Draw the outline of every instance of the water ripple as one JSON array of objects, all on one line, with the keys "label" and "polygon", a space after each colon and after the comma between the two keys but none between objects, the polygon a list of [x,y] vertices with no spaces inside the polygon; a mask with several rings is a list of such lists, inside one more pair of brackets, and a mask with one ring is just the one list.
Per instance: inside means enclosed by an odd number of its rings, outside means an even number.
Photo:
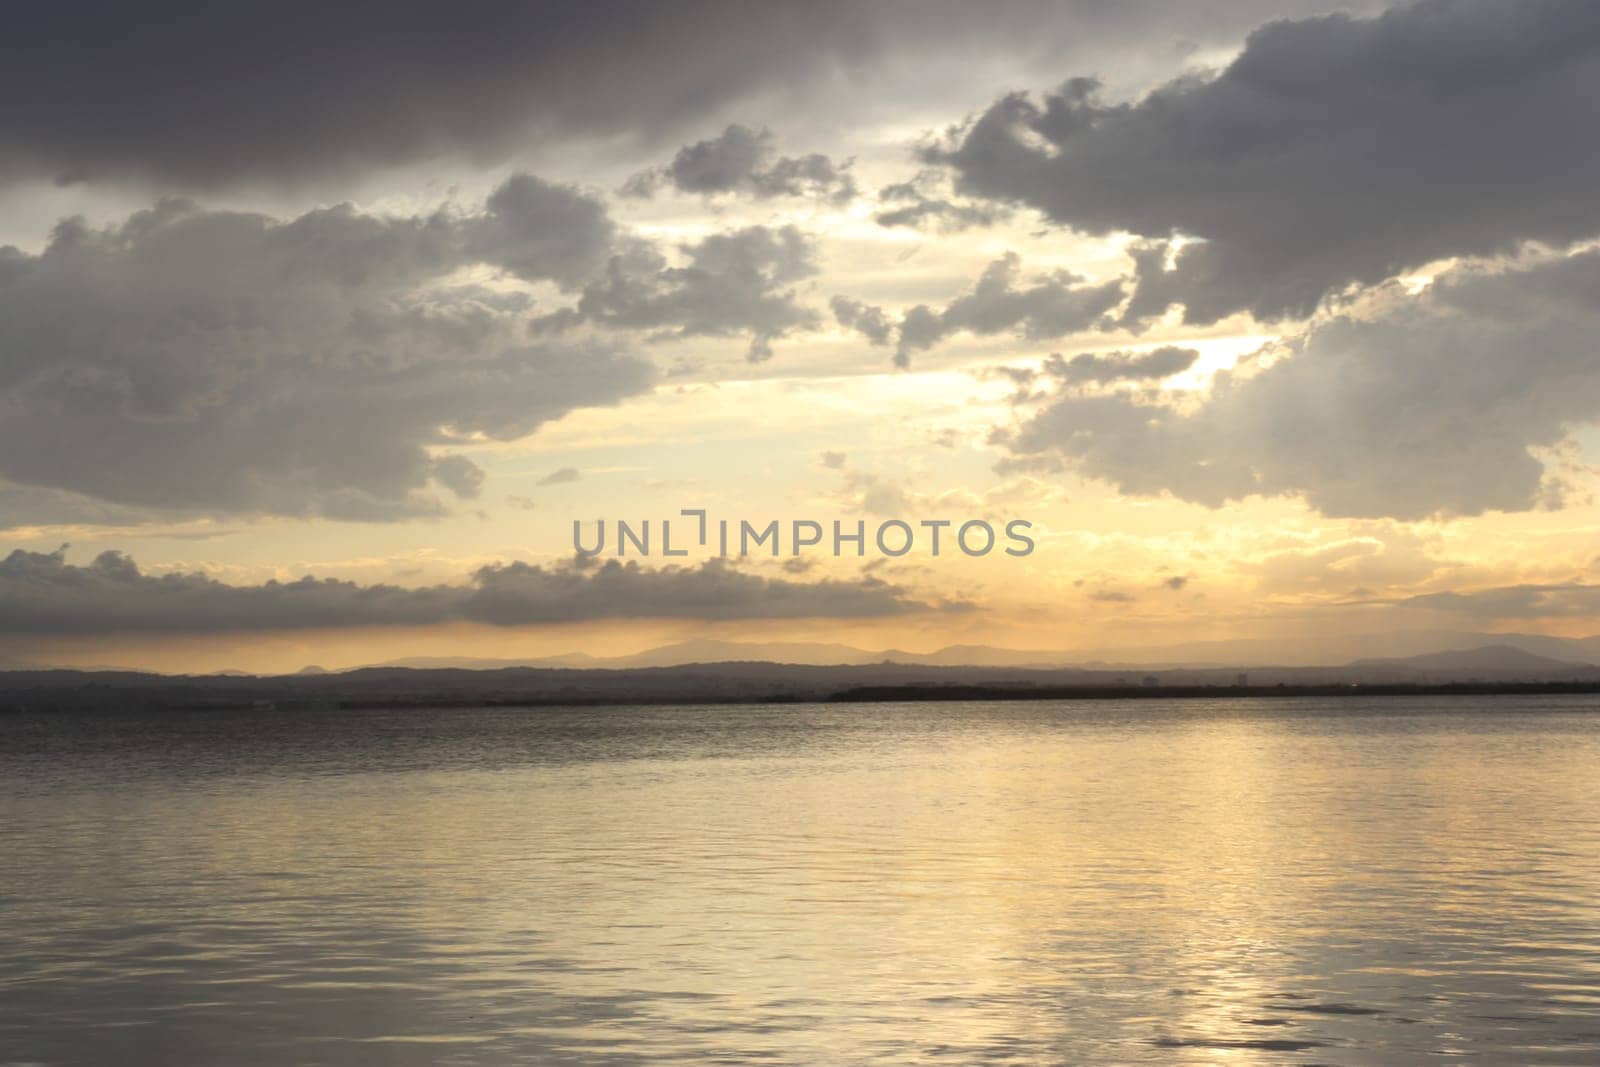
[{"label": "water ripple", "polygon": [[594,1063],[1144,1063],[1569,1064],[1600,1059],[1600,707],[1592,698],[1519,699],[823,706],[538,710],[375,710],[328,715],[212,714],[0,718],[0,1064],[259,1065]]}]

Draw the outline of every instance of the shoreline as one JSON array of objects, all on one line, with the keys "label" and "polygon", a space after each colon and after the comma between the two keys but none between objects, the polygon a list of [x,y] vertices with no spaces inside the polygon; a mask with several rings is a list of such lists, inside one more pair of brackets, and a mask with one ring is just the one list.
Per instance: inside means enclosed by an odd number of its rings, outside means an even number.
[{"label": "shoreline", "polygon": [[1354,683],[1246,685],[1084,685],[1040,686],[937,684],[867,685],[822,692],[705,692],[616,694],[544,693],[464,693],[298,694],[282,692],[272,697],[229,698],[207,693],[187,700],[172,693],[140,693],[136,690],[104,688],[94,693],[0,693],[0,715],[157,711],[205,713],[252,711],[264,713],[320,713],[385,709],[701,707],[705,706],[1039,701],[1264,700],[1314,697],[1333,699],[1474,696],[1600,695],[1600,681],[1500,682],[1462,682],[1438,683]]}]

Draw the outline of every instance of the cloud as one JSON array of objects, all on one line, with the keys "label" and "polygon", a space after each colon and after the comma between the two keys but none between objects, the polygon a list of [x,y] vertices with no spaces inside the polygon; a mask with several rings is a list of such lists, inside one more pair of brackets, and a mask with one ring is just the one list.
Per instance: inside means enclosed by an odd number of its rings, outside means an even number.
[{"label": "cloud", "polygon": [[116,552],[103,552],[85,567],[66,563],[64,550],[46,554],[16,550],[0,561],[0,632],[29,635],[131,632],[203,632],[417,624],[439,622],[459,611],[460,592],[443,586],[415,590],[386,585],[362,586],[346,581],[307,578],[291,582],[270,581],[256,586],[230,586],[193,572],[156,576],[144,575],[131,558]]},{"label": "cloud", "polygon": [[711,236],[679,246],[683,263],[675,266],[655,247],[638,242],[610,260],[603,275],[583,288],[578,304],[540,320],[536,327],[546,333],[560,333],[587,322],[616,329],[661,331],[681,337],[749,335],[748,360],[756,363],[772,357],[772,342],[795,331],[813,329],[821,323],[816,313],[800,304],[793,284],[816,273],[814,241],[793,225],[774,228],[758,225]]},{"label": "cloud", "polygon": [[664,184],[682,193],[704,195],[743,194],[759,200],[780,197],[807,197],[843,204],[855,198],[857,192],[848,161],[836,163],[825,155],[814,153],[798,157],[777,157],[770,132],[733,124],[715,139],[700,141],[682,148],[668,165],[636,174],[623,186],[623,196],[652,197]]},{"label": "cloud", "polygon": [[1123,381],[1160,380],[1181,373],[1193,366],[1200,355],[1196,350],[1174,346],[1165,346],[1143,353],[1115,352],[1105,354],[1081,354],[1069,359],[1053,353],[1044,363],[1044,372],[1069,384],[1104,384]]},{"label": "cloud", "polygon": [[460,455],[447,455],[434,460],[430,472],[433,480],[463,499],[474,499],[478,497],[486,477],[484,472],[468,458]]},{"label": "cloud", "polygon": [[508,179],[487,198],[482,216],[467,223],[468,252],[485,262],[497,265],[526,280],[549,279],[569,288],[578,285],[597,274],[611,253],[618,231],[601,202],[571,186],[550,183],[530,174],[517,174]]},{"label": "cloud", "polygon": [[830,302],[830,308],[840,326],[859,333],[875,346],[886,346],[892,342],[895,325],[881,307],[871,305],[843,296],[834,296]]},{"label": "cloud", "polygon": [[[955,0],[892,0],[871,4],[834,0],[775,10],[738,0],[703,0],[692,5],[626,0],[581,4],[499,4],[457,12],[417,3],[286,4],[266,12],[244,5],[161,0],[140,5],[30,6],[14,11],[0,42],[0,180],[135,180],[188,187],[295,182],[446,158],[493,166],[534,145],[560,152],[577,141],[663,144],[758,97],[819,122],[842,112],[857,115],[896,97],[924,101],[932,89],[953,100],[1002,61],[1008,70],[1038,70],[1045,60],[1119,48],[1132,60],[1155,53],[1164,59],[1178,40],[1227,42],[1264,13],[1283,13],[1289,0],[1172,4],[1022,1],[980,6]],[[1329,0],[1298,0],[1290,9],[1323,8]]]},{"label": "cloud", "polygon": [[572,467],[562,467],[541,478],[536,484],[540,486],[547,486],[574,482],[579,480],[580,476],[579,469]]},{"label": "cloud", "polygon": [[1258,558],[1236,561],[1236,570],[1254,579],[1258,591],[1266,595],[1312,593],[1370,597],[1375,589],[1411,588],[1456,565],[1433,554],[1438,546],[1408,526],[1389,522],[1357,523],[1352,530],[1335,535],[1330,541],[1314,537],[1274,548]]},{"label": "cloud", "polygon": [[76,526],[133,527],[149,521],[151,515],[144,509],[119,505],[60,490],[0,485],[0,532],[10,532],[20,540],[29,539],[17,531],[30,528]]},{"label": "cloud", "polygon": [[871,473],[859,471],[845,471],[840,499],[846,502],[850,510],[881,517],[906,519],[916,515],[918,510],[906,488],[897,482]]},{"label": "cloud", "polygon": [[[986,268],[971,291],[938,310],[924,304],[906,310],[893,332],[896,342],[895,366],[909,366],[912,353],[931,349],[953,334],[967,332],[983,336],[1012,333],[1029,340],[1053,339],[1097,327],[1110,327],[1106,314],[1120,304],[1125,294],[1121,280],[1092,285],[1070,272],[1056,271],[1021,285],[1021,258],[1009,252]],[[873,345],[886,346],[891,338],[884,310],[845,298],[834,298],[833,311],[840,324],[863,334]]]},{"label": "cloud", "polygon": [[902,227],[933,230],[942,233],[952,233],[974,228],[991,226],[1005,217],[1005,212],[992,206],[973,204],[959,204],[947,199],[932,199],[920,196],[914,196],[899,206],[876,213],[873,217],[878,224],[887,228]]},{"label": "cloud", "polygon": [[890,616],[927,608],[890,583],[868,577],[852,580],[826,579],[805,583],[741,572],[718,558],[696,566],[668,566],[649,570],[631,562],[608,561],[593,569],[543,568],[519,562],[481,569],[475,576],[475,588],[466,614],[469,619],[500,625],[619,617],[729,619]]},{"label": "cloud", "polygon": [[695,566],[640,567],[636,562],[543,567],[517,562],[482,567],[464,584],[414,588],[314,578],[240,586],[225,584],[198,573],[144,574],[130,557],[105,551],[84,567],[67,563],[64,550],[46,554],[17,550],[0,560],[0,633],[26,635],[146,632],[235,632],[476,622],[499,626],[621,618],[751,619],[888,616],[929,609],[894,585],[870,577],[803,582],[748,574],[717,558]]},{"label": "cloud", "polygon": [[1600,371],[1594,339],[1600,335],[1600,250],[1505,269],[1467,266],[1447,272],[1415,299],[1393,288],[1363,307],[1325,319],[1237,371],[1217,376],[1208,395],[1161,396],[1064,390],[998,441],[1023,465],[1056,459],[1140,496],[1165,492],[1211,507],[1252,495],[1298,494],[1327,515],[1402,519],[1524,510],[1553,503],[1538,450],[1561,445],[1571,429],[1600,419]]},{"label": "cloud", "polygon": [[1521,619],[1555,617],[1592,617],[1600,613],[1600,585],[1578,583],[1516,585],[1465,592],[1439,592],[1418,595],[1395,601],[1396,606],[1424,609],[1485,619]]},{"label": "cloud", "polygon": [[873,215],[874,221],[885,228],[906,227],[950,234],[973,228],[989,227],[1006,220],[1013,213],[1007,206],[993,201],[957,199],[940,187],[949,185],[937,169],[927,169],[908,181],[886,185],[879,190],[878,199],[887,206]]},{"label": "cloud", "polygon": [[[1560,245],[1600,233],[1600,141],[1588,134],[1600,124],[1600,6],[1580,0],[1427,0],[1367,19],[1338,16],[1270,23],[1252,33],[1242,53],[1218,74],[1181,77],[1133,103],[1105,103],[1094,80],[1075,77],[1042,98],[1009,94],[925,158],[950,168],[962,193],[1035,208],[1058,223],[1092,234],[1127,232],[1146,237],[1133,309],[1150,316],[1178,301],[1191,323],[1209,323],[1242,309],[1263,320],[1307,316],[1324,296],[1353,283],[1374,283],[1441,258],[1499,253],[1531,239]],[[1175,235],[1200,239],[1177,248],[1163,244]]]},{"label": "cloud", "polygon": [[656,377],[652,365],[611,343],[529,344],[525,334],[533,303],[521,292],[457,283],[452,274],[481,263],[522,279],[571,288],[604,262],[616,234],[602,207],[576,190],[521,174],[501,185],[480,212],[441,211],[419,216],[372,216],[342,204],[286,220],[168,200],[101,230],[67,219],[38,255],[0,247],[0,477],[20,485],[67,490],[130,506],[379,519],[440,512],[444,505],[426,491],[430,481],[462,498],[476,496],[483,475],[468,459],[436,452],[472,435],[511,441],[578,407],[613,403],[648,389]]}]

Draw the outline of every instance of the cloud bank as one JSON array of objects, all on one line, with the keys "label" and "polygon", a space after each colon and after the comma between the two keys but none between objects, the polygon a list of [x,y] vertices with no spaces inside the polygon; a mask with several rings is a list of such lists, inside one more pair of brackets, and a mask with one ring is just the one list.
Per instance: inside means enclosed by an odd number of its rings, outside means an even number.
[{"label": "cloud bank", "polygon": [[1427,0],[1367,19],[1338,16],[1268,23],[1251,34],[1242,53],[1221,72],[1181,77],[1133,103],[1105,103],[1093,78],[1075,78],[1039,99],[1018,92],[1004,97],[925,159],[951,169],[959,192],[1037,209],[1057,223],[1093,234],[1128,232],[1160,243],[1179,236],[1199,240],[1143,257],[1134,307],[1148,317],[1180,302],[1190,323],[1205,324],[1241,310],[1266,320],[1309,315],[1323,297],[1352,283],[1370,284],[1445,257],[1499,254],[1530,240],[1561,245],[1600,233],[1600,56],[1600,6],[1582,0]]},{"label": "cloud bank", "polygon": [[571,289],[605,265],[618,235],[602,205],[575,189],[519,174],[500,186],[478,212],[441,211],[421,216],[378,216],[339,205],[284,220],[168,199],[104,230],[65,220],[38,255],[0,247],[0,476],[20,485],[67,490],[133,506],[378,519],[436,512],[443,506],[427,489],[430,482],[461,498],[475,496],[482,475],[466,458],[438,453],[465,438],[516,439],[580,406],[614,403],[651,387],[653,365],[610,342],[528,343],[531,302],[523,292],[462,282],[458,272],[482,264],[516,279]]},{"label": "cloud bank", "polygon": [[1065,389],[999,439],[1016,464],[1056,459],[1133,494],[1170,494],[1213,507],[1252,495],[1297,494],[1328,516],[1414,518],[1525,510],[1560,501],[1537,452],[1563,442],[1572,429],[1600,420],[1600,371],[1594,340],[1600,333],[1600,250],[1513,267],[1465,266],[1446,273],[1418,297],[1391,290],[1366,308],[1327,318],[1233,374],[1222,374],[1201,397]]},{"label": "cloud bank", "polygon": [[35,635],[82,635],[114,633],[260,631],[475,622],[501,626],[627,618],[676,618],[710,620],[878,617],[929,609],[898,587],[869,576],[853,580],[793,581],[745,573],[716,558],[695,566],[669,566],[653,569],[613,560],[594,566],[539,566],[518,562],[482,567],[464,584],[411,588],[312,578],[245,586],[228,585],[194,572],[146,576],[127,555],[105,551],[84,567],[66,563],[65,552],[39,553],[16,550],[0,561],[0,633]]},{"label": "cloud bank", "polygon": [[481,167],[503,162],[529,147],[558,148],[582,140],[664,144],[759,95],[791,101],[799,112],[871,110],[892,93],[926,94],[925,68],[944,63],[949,83],[971,67],[1117,49],[1136,56],[1182,42],[1225,41],[1270,13],[1328,7],[1327,0],[1196,0],[1190,3],[1011,0],[977,6],[960,0],[830,0],[776,8],[737,0],[701,0],[691,5],[639,0],[600,0],[579,4],[482,3],[451,10],[415,0],[354,0],[334,6],[293,0],[265,9],[244,5],[163,0],[137,5],[90,1],[65,7],[37,4],[13,9],[0,42],[0,180],[137,181],[191,189],[341,177],[430,160],[454,160]]}]

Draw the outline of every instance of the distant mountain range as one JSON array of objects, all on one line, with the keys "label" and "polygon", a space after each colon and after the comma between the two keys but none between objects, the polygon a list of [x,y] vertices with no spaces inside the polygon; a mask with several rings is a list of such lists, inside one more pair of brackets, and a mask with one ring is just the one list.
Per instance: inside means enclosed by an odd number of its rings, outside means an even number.
[{"label": "distant mountain range", "polygon": [[[957,644],[931,652],[863,649],[841,643],[747,642],[704,639],[670,644],[623,656],[601,657],[579,652],[539,657],[410,657],[343,671],[307,665],[298,673],[303,680],[334,679],[365,671],[396,669],[424,672],[498,672],[515,669],[599,674],[698,665],[763,665],[845,669],[888,666],[949,669],[957,674],[975,672],[989,679],[1008,672],[1024,677],[1081,677],[1108,680],[1151,672],[1191,678],[1219,678],[1245,672],[1259,678],[1548,678],[1588,669],[1600,662],[1600,636],[1580,638],[1428,630],[1366,635],[1331,635],[1313,651],[1289,656],[1277,642],[1234,640],[1116,650],[1028,650]],[[29,664],[0,664],[0,687],[8,677],[56,669]],[[65,670],[99,676],[109,673],[142,674],[124,667],[98,666]],[[213,679],[248,679],[254,676],[236,669],[205,674]]]},{"label": "distant mountain range", "polygon": [[761,643],[703,639],[670,644],[627,655],[603,658],[579,652],[532,658],[408,657],[376,665],[420,669],[498,669],[521,666],[596,669],[623,669],[703,663],[754,662],[824,666],[844,666],[888,663],[947,666],[1052,669],[1070,667],[1097,669],[1310,667],[1388,663],[1439,656],[1436,667],[1418,662],[1418,669],[1494,669],[1497,662],[1512,668],[1533,666],[1539,661],[1563,665],[1600,663],[1600,635],[1577,639],[1541,635],[1432,631],[1414,631],[1363,635],[1331,635],[1314,655],[1285,655],[1275,643],[1255,640],[1212,641],[1124,650],[1020,650],[978,645],[952,645],[927,654],[894,649],[874,651],[837,643]]},{"label": "distant mountain range", "polygon": [[1455,675],[1468,673],[1517,674],[1557,673],[1574,669],[1585,665],[1539,655],[1509,644],[1497,644],[1468,650],[1455,650],[1398,658],[1378,658],[1358,660],[1347,665],[1350,670],[1397,670]]},{"label": "distant mountain range", "polygon": [[[752,703],[840,700],[1055,699],[1172,696],[1358,695],[1369,692],[1498,691],[1533,686],[1549,692],[1600,692],[1600,666],[1539,655],[1506,643],[1402,657],[1366,658],[1338,666],[1199,667],[955,665],[925,660],[975,655],[971,649],[942,650],[915,662],[898,662],[843,646],[782,646],[778,655],[874,656],[873,662],[812,664],[765,661],[746,657],[771,646],[699,642],[647,653],[665,659],[694,654],[711,662],[660,665],[589,659],[585,665],[499,665],[494,661],[465,661],[473,666],[388,666],[265,677],[235,675],[168,676],[143,673],[45,670],[0,672],[0,710],[184,708],[204,711],[242,708],[313,709],[384,706],[559,705],[729,702]],[[982,654],[1037,655],[982,649]]]},{"label": "distant mountain range", "polygon": [[761,643],[700,639],[671,644],[617,657],[597,657],[584,653],[527,658],[407,657],[377,665],[429,669],[447,668],[492,669],[519,666],[619,669],[668,666],[696,663],[757,662],[821,666],[838,666],[883,663],[977,666],[1054,667],[1071,665],[1076,658],[1065,652],[1016,650],[973,645],[950,646],[931,653],[917,653],[894,649],[874,651],[836,643],[771,642]]}]

